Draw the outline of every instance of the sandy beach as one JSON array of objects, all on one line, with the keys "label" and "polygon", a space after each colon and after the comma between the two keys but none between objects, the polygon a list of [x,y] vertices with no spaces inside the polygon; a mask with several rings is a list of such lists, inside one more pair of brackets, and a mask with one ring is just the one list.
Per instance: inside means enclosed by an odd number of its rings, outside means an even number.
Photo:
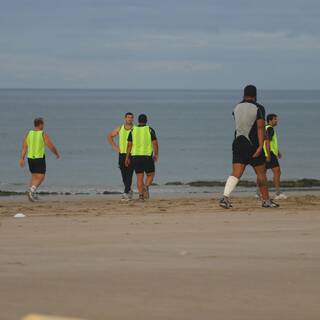
[{"label": "sandy beach", "polygon": [[[319,319],[320,315],[320,193],[309,194],[294,194],[287,200],[281,202],[281,208],[273,210],[262,209],[258,201],[245,195],[234,199],[235,209],[226,211],[218,207],[216,200],[206,196],[174,197],[167,199],[157,198],[144,203],[120,203],[116,197],[47,197],[42,203],[28,203],[24,197],[2,198],[0,205],[0,304],[1,320],[16,320],[29,313],[39,313],[77,317],[89,320],[124,319],[277,319]],[[19,211],[28,217],[19,219],[12,218]]]}]

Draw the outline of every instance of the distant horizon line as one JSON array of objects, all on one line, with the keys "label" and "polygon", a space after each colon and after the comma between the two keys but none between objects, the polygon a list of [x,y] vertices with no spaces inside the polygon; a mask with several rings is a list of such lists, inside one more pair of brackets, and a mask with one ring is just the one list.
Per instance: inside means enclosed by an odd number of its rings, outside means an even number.
[{"label": "distant horizon line", "polygon": [[[79,90],[96,91],[242,91],[244,88],[233,89],[235,88],[227,89],[205,88],[201,89],[197,88],[187,88],[189,89],[183,88],[53,88],[55,87],[49,88],[45,88],[29,87],[31,88],[23,87],[0,87],[0,90],[76,90],[81,91]],[[258,88],[258,90],[267,91],[320,91],[320,89],[299,89],[295,88],[285,89],[270,89]]]}]

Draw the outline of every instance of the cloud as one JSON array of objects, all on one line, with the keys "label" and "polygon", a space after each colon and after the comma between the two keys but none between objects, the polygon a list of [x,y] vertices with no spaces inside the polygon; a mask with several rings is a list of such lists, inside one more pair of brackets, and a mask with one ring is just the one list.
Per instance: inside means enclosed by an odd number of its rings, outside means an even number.
[{"label": "cloud", "polygon": [[132,38],[122,38],[122,34],[108,36],[111,38],[105,43],[105,48],[112,49],[143,52],[144,51],[150,51],[155,52],[161,50],[181,50],[185,49],[194,50],[199,50],[219,48],[235,48],[241,49],[245,48],[256,49],[281,49],[290,50],[294,49],[299,50],[320,49],[320,36],[305,34],[293,34],[281,31],[277,32],[266,32],[228,31],[223,32],[207,33],[174,33],[170,34],[162,33],[149,33],[136,35]]},{"label": "cloud", "polygon": [[170,73],[174,73],[178,72],[181,73],[190,72],[194,73],[213,72],[219,71],[223,69],[222,64],[216,63],[204,62],[188,60],[178,60],[174,61],[170,60],[157,60],[155,61],[139,62],[135,64],[134,68],[141,71],[154,72]]}]

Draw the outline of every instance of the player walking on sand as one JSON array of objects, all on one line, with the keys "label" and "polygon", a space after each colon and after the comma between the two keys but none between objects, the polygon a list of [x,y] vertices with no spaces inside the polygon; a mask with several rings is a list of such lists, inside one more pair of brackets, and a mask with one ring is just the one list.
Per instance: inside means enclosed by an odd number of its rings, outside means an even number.
[{"label": "player walking on sand", "polygon": [[[159,152],[158,141],[155,132],[151,127],[147,125],[147,115],[141,114],[138,119],[139,125],[134,127],[128,137],[128,143],[126,159],[126,165],[128,166],[132,164],[137,176],[137,186],[139,193],[139,200],[149,199],[149,188],[152,184],[155,176],[155,162],[158,161],[158,150]],[[146,173],[146,179],[144,182],[144,176]]]},{"label": "player walking on sand", "polygon": [[60,157],[59,152],[51,140],[48,134],[44,132],[44,122],[43,118],[36,118],[34,121],[34,128],[29,131],[24,138],[22,148],[21,155],[19,163],[22,168],[25,166],[25,158],[27,154],[29,169],[31,173],[31,180],[29,189],[27,193],[29,200],[33,202],[39,199],[35,193],[44,180],[45,178],[46,170],[45,147],[47,146],[56,157],[58,160]]},{"label": "player walking on sand", "polygon": [[269,208],[274,208],[279,206],[269,198],[269,193],[267,185],[266,169],[265,164],[266,159],[263,150],[265,135],[265,110],[263,106],[257,103],[257,91],[256,87],[252,85],[247,85],[244,90],[244,97],[242,102],[238,104],[234,110],[233,114],[235,121],[236,130],[232,148],[233,152],[233,169],[232,174],[226,181],[223,197],[219,202],[220,206],[226,209],[232,208],[232,204],[230,200],[230,195],[236,187],[248,164],[252,166],[257,176],[257,181],[262,197],[262,207]]}]

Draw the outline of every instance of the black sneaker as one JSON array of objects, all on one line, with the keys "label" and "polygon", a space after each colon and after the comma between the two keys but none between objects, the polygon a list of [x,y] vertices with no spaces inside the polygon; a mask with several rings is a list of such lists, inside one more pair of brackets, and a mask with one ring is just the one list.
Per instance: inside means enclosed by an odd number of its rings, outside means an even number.
[{"label": "black sneaker", "polygon": [[30,190],[26,192],[28,193],[27,194],[29,201],[34,202],[36,201],[34,197],[34,193]]},{"label": "black sneaker", "polygon": [[262,202],[262,207],[265,208],[276,208],[280,207],[279,204],[276,203],[271,200],[267,200]]},{"label": "black sneaker", "polygon": [[229,209],[233,207],[229,199],[230,198],[224,197],[219,201],[220,208],[221,207],[225,209]]}]

